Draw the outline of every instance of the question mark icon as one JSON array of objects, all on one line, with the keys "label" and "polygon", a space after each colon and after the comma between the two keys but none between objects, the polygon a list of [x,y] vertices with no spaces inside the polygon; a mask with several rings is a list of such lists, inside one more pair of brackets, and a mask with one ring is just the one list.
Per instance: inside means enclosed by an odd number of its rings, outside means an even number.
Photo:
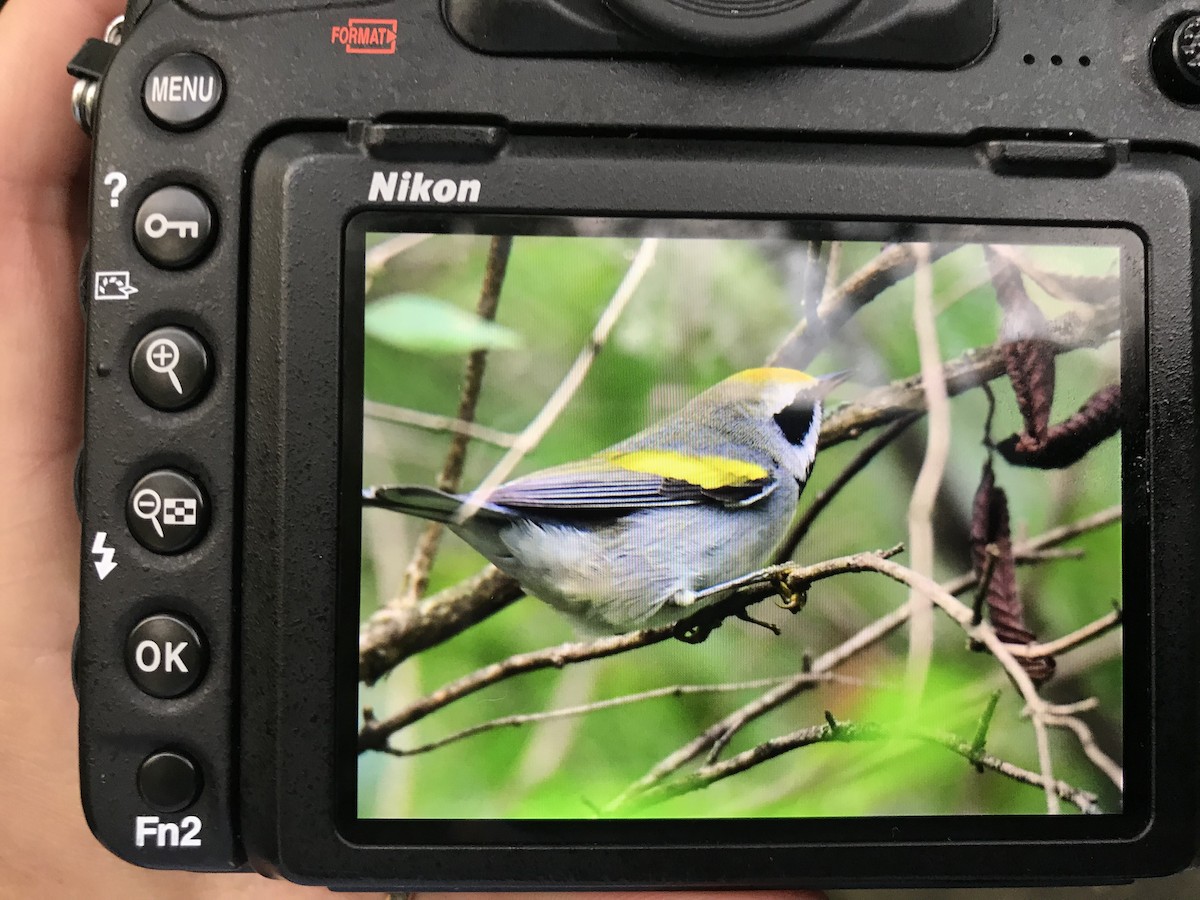
[{"label": "question mark icon", "polygon": [[121,172],[113,171],[108,174],[104,180],[104,185],[111,185],[112,189],[110,197],[110,205],[115,208],[119,206],[119,197],[121,193],[127,185],[128,181],[125,175]]}]

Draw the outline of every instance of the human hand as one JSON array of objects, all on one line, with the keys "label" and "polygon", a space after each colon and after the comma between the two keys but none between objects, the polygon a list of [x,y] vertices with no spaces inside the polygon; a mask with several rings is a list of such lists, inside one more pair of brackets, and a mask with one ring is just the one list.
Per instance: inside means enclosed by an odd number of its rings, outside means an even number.
[{"label": "human hand", "polygon": [[[0,733],[7,737],[0,747],[0,882],[12,896],[31,896],[56,888],[59,895],[104,898],[300,897],[315,891],[250,875],[208,875],[140,870],[107,853],[87,830],[79,798],[76,703],[70,680],[70,651],[78,614],[79,526],[71,498],[73,468],[82,433],[83,326],[76,298],[76,275],[86,227],[88,144],[68,112],[71,83],[64,66],[86,37],[101,34],[107,22],[123,10],[124,0],[11,0],[0,9],[0,363],[0,685]],[[798,895],[775,893],[745,895],[754,900],[780,900]],[[704,900],[711,895],[693,894],[676,900]],[[741,900],[737,894],[720,894],[721,900]]]}]

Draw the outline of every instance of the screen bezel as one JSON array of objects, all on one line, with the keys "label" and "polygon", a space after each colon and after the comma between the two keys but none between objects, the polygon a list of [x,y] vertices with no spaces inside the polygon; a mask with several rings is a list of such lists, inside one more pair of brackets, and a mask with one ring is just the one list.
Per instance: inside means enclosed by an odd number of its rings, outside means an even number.
[{"label": "screen bezel", "polygon": [[340,472],[337,448],[345,421],[336,404],[345,352],[339,338],[340,303],[352,261],[329,249],[356,215],[366,212],[395,214],[398,207],[366,201],[373,172],[423,164],[374,161],[336,134],[283,137],[266,149],[254,173],[253,235],[249,273],[246,417],[244,526],[249,536],[243,551],[242,696],[242,822],[248,851],[295,880],[351,885],[398,883],[414,888],[447,884],[533,888],[546,885],[645,887],[833,885],[898,883],[906,879],[979,884],[1044,879],[1087,881],[1168,872],[1184,866],[1193,854],[1197,772],[1175,749],[1192,741],[1195,716],[1193,588],[1178,560],[1200,558],[1194,507],[1197,454],[1194,435],[1191,303],[1196,258],[1190,203],[1200,166],[1173,156],[1142,154],[1101,175],[1014,177],[992,169],[975,149],[731,142],[514,137],[495,159],[426,162],[426,170],[483,179],[484,197],[477,206],[444,213],[702,218],[813,219],[1063,227],[1117,227],[1133,231],[1147,247],[1148,447],[1133,480],[1151,484],[1148,518],[1125,520],[1124,529],[1148,534],[1150,585],[1138,585],[1146,630],[1126,637],[1126,682],[1150,712],[1147,729],[1126,728],[1126,753],[1146,752],[1144,802],[1135,802],[1131,780],[1125,814],[1097,818],[1069,817],[1028,830],[1025,817],[968,817],[964,832],[957,817],[936,817],[927,838],[907,825],[918,820],[821,820],[833,824],[887,826],[828,830],[809,842],[776,832],[759,842],[717,833],[714,844],[672,836],[625,840],[621,855],[578,852],[602,846],[584,836],[553,846],[532,842],[520,822],[506,841],[483,843],[467,828],[446,846],[366,834],[344,817],[347,786],[337,784],[338,752],[354,734],[338,735],[332,687],[336,673],[353,670],[353,653],[336,662],[335,650],[357,640],[357,584],[352,633],[333,625],[338,521],[330,519]]}]

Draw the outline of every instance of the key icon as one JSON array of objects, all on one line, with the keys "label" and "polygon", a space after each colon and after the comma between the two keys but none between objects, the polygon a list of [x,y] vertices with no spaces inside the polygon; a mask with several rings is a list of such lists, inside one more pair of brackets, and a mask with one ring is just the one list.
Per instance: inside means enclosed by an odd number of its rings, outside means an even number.
[{"label": "key icon", "polygon": [[180,238],[199,238],[200,223],[196,221],[172,221],[165,215],[161,213],[154,213],[147,217],[144,224],[144,230],[148,237],[156,239],[162,238],[169,231],[174,231],[178,233]]}]

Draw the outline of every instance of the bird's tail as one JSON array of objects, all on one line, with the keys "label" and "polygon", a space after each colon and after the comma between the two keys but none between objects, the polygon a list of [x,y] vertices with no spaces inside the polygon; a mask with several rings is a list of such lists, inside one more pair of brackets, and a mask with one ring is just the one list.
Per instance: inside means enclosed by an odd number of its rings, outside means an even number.
[{"label": "bird's tail", "polygon": [[[445,524],[456,524],[455,518],[463,502],[462,497],[438,489],[419,486],[382,486],[363,489],[363,505],[388,509]],[[486,505],[475,515],[487,518],[494,517],[507,520],[512,516],[505,515],[498,509]]]},{"label": "bird's tail", "polygon": [[364,506],[372,506],[384,508],[445,524],[452,522],[463,501],[457,496],[437,489],[418,486],[386,486],[365,488],[363,492]]}]

